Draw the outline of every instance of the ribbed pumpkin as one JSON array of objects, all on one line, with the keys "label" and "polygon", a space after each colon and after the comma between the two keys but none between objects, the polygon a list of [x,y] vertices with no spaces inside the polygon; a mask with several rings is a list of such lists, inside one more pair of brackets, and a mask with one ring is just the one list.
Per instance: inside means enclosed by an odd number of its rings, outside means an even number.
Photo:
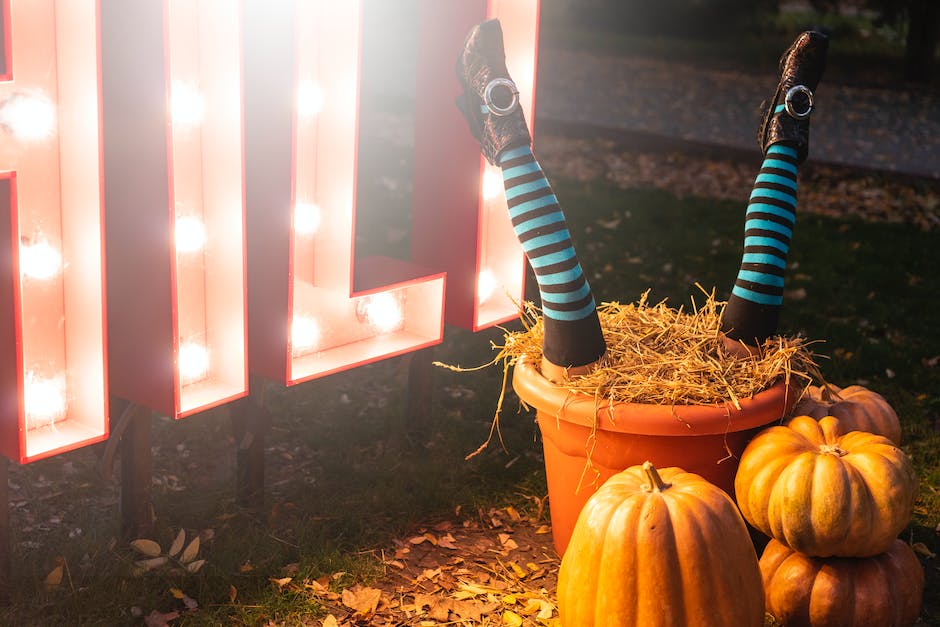
[{"label": "ribbed pumpkin", "polygon": [[885,437],[861,431],[843,433],[838,419],[828,416],[817,421],[807,416],[797,416],[786,425],[767,428],[749,443],[742,456],[735,480],[736,500],[745,519],[762,532],[807,555],[818,556],[866,557],[887,551],[909,520],[915,495],[916,479],[911,463],[905,454]]},{"label": "ribbed pumpkin", "polygon": [[675,468],[656,469],[648,462],[616,474],[602,485],[583,507],[561,564],[556,592],[561,622],[566,627],[666,627],[698,626],[747,627],[764,625],[764,598],[757,557],[742,518],[728,495],[698,475]]},{"label": "ribbed pumpkin", "polygon": [[772,539],[761,557],[760,566],[765,588],[767,609],[778,622],[790,627],[909,627],[916,622],[920,610],[925,579],[923,569],[911,548],[904,541],[896,540],[887,552],[869,558],[812,558],[799,553]]},{"label": "ribbed pumpkin", "polygon": [[830,415],[839,419],[845,432],[856,430],[866,431],[884,436],[899,446],[901,441],[901,426],[897,415],[893,409],[881,395],[862,386],[854,385],[841,389],[837,386],[824,384],[820,386],[809,386],[793,411],[793,416],[808,415],[817,419]]}]

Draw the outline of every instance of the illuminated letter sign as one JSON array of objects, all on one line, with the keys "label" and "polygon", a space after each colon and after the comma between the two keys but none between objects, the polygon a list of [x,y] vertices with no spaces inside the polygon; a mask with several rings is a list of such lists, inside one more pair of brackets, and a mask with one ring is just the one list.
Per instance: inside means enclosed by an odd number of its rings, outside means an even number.
[{"label": "illuminated letter sign", "polygon": [[296,383],[440,342],[443,331],[444,276],[396,259],[370,258],[354,263],[354,229],[358,128],[361,16],[360,2],[303,1],[279,12],[267,3],[250,3],[258,13],[247,21],[259,29],[247,45],[246,72],[255,87],[246,102],[249,132],[249,214],[251,242],[252,368],[274,380]]},{"label": "illuminated letter sign", "polygon": [[100,127],[97,3],[83,0],[4,0],[2,4],[5,72],[0,79],[0,204],[4,209],[0,225],[0,352],[0,377],[4,389],[0,446],[5,457],[24,463],[104,439],[107,435],[107,397],[105,373]]},{"label": "illuminated letter sign", "polygon": [[111,0],[104,3],[103,24],[104,44],[106,193],[108,224],[111,385],[115,395],[146,405],[173,417],[183,417],[247,394],[243,146],[242,137],[241,24],[239,4],[226,0],[173,0],[142,2]]},{"label": "illuminated letter sign", "polygon": [[412,262],[370,258],[353,263],[361,6],[359,2],[246,3],[253,15],[247,18],[246,75],[253,88],[246,96],[248,180],[252,369],[275,380],[295,383],[440,342],[446,286],[448,321],[476,330],[516,317],[523,293],[524,257],[509,221],[500,179],[497,191],[483,198],[480,153],[453,102],[459,88],[453,66],[462,41],[472,25],[488,17],[500,17],[507,35],[508,62],[523,91],[523,106],[532,120],[538,0],[473,1],[454,3],[421,0],[418,83],[435,87],[421,90],[417,100]]}]

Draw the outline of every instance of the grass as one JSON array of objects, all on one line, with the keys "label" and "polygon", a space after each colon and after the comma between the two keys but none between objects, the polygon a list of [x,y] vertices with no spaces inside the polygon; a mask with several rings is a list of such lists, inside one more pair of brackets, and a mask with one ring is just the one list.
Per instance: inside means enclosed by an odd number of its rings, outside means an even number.
[{"label": "grass", "polygon": [[[0,623],[15,625],[140,625],[140,614],[184,608],[174,589],[197,601],[201,611],[187,614],[181,625],[302,624],[320,611],[313,595],[279,592],[272,578],[327,578],[334,587],[379,576],[373,552],[422,524],[498,504],[525,506],[524,494],[545,494],[537,429],[531,416],[505,413],[502,423],[508,454],[495,445],[467,463],[462,458],[486,438],[501,375],[496,368],[470,374],[434,370],[433,426],[418,432],[404,414],[407,367],[413,356],[404,356],[291,388],[270,387],[265,401],[275,418],[268,438],[266,510],[260,515],[240,510],[233,501],[234,449],[224,408],[178,422],[154,418],[156,537],[165,549],[181,527],[191,534],[211,529],[214,537],[199,552],[208,562],[196,576],[157,571],[138,577],[129,575],[135,555],[115,538],[118,521],[116,488],[96,475],[97,449],[86,449],[12,470],[25,504],[14,503],[14,589],[10,606],[0,610]],[[862,382],[889,398],[903,421],[905,450],[912,455],[922,485],[912,524],[903,536],[940,553],[936,527],[940,519],[940,365],[931,360],[940,354],[940,276],[935,236],[904,225],[881,225],[802,214],[798,221],[786,288],[805,291],[805,298],[787,299],[780,330],[822,340],[823,372],[835,384]],[[744,209],[736,203],[690,198],[680,200],[665,192],[555,181],[579,252],[599,300],[631,301],[651,287],[651,299],[668,298],[674,304],[687,303],[699,283],[726,291],[737,267]],[[499,337],[495,330],[475,334],[448,328],[444,343],[434,349],[434,359],[467,366],[490,359],[489,340]],[[940,577],[936,558],[924,561],[927,578],[924,617],[928,624],[940,624]],[[42,581],[57,563],[69,566],[62,584],[47,591]],[[361,227],[372,233],[367,217]]]}]

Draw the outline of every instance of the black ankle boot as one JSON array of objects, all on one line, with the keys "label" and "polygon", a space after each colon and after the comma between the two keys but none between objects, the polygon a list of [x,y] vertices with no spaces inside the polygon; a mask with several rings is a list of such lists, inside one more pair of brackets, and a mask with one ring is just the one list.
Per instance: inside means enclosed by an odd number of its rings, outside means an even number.
[{"label": "black ankle boot", "polygon": [[[828,46],[828,37],[820,32],[809,31],[801,34],[782,56],[779,63],[780,79],[773,98],[764,110],[762,122],[757,139],[764,155],[772,144],[783,143],[793,146],[797,151],[798,163],[802,163],[808,155],[809,139],[809,118],[814,107],[814,93],[824,71]],[[782,109],[777,111],[782,104]]]},{"label": "black ankle boot", "polygon": [[467,121],[472,133],[480,143],[482,153],[491,164],[499,164],[499,155],[507,149],[530,144],[531,138],[519,102],[518,92],[506,69],[502,30],[498,20],[493,19],[484,22],[474,27],[467,36],[463,49],[457,60],[456,72],[464,91],[457,99],[457,104]]}]

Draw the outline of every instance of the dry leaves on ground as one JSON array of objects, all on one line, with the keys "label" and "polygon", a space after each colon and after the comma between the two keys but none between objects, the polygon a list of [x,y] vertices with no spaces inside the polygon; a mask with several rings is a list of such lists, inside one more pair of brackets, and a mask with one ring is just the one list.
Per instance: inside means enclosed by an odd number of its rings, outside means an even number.
[{"label": "dry leaves on ground", "polygon": [[[578,139],[547,135],[540,136],[537,147],[540,162],[552,175],[584,182],[604,180],[623,188],[652,187],[669,191],[679,197],[692,196],[747,202],[760,163],[743,163],[727,159],[711,159],[691,154],[635,152],[610,139]],[[800,211],[835,217],[853,217],[872,222],[907,223],[926,231],[940,230],[940,182],[918,182],[884,178],[841,168],[817,165],[810,162],[800,172]]]},{"label": "dry leaves on ground", "polygon": [[553,548],[550,528],[541,521],[543,499],[533,498],[539,509],[530,517],[511,507],[480,511],[471,519],[444,521],[395,541],[393,546],[373,553],[385,572],[383,576],[367,585],[359,582],[337,591],[332,584],[343,577],[330,575],[314,580],[271,580],[277,588],[294,593],[305,591],[327,608],[328,614],[322,621],[323,627],[337,627],[357,625],[501,625],[555,627],[559,624],[553,595],[560,561]]}]

